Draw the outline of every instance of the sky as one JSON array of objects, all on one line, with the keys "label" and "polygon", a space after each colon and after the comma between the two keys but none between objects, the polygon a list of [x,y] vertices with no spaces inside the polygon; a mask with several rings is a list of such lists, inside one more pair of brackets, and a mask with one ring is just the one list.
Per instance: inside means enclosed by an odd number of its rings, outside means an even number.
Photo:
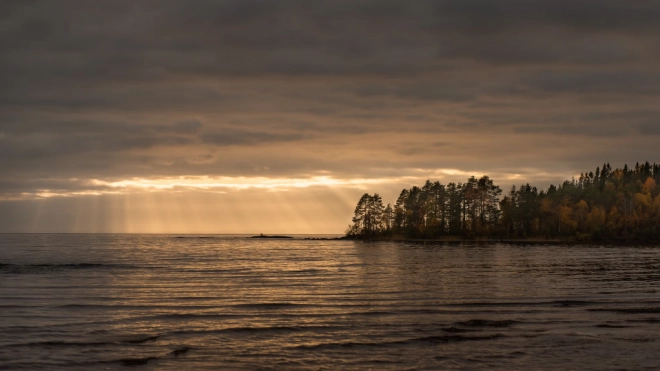
[{"label": "sky", "polygon": [[69,0],[3,0],[0,7],[0,232],[244,233],[344,233],[361,193],[378,193],[392,203],[401,189],[422,184],[427,179],[444,183],[464,181],[471,176],[489,175],[503,190],[528,182],[543,189],[608,162],[613,166],[660,159],[660,2],[639,0],[506,0],[398,0],[268,1],[246,0]]}]

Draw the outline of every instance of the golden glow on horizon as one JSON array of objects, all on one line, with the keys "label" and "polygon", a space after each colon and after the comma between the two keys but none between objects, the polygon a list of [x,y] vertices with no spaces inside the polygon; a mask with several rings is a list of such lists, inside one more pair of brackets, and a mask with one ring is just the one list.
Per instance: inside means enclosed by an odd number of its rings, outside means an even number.
[{"label": "golden glow on horizon", "polygon": [[[63,191],[44,189],[33,193],[23,192],[20,196],[6,199],[44,198],[80,196],[92,196],[149,192],[154,191],[204,191],[216,193],[226,193],[232,190],[260,189],[270,192],[313,187],[340,187],[366,189],[368,185],[394,183],[406,181],[413,182],[419,178],[411,176],[370,179],[340,179],[325,175],[302,178],[237,177],[186,176],[158,178],[135,178],[118,181],[108,181],[93,179],[83,183],[92,189],[77,191]],[[78,179],[71,179],[71,181],[78,181]]]},{"label": "golden glow on horizon", "polygon": [[178,188],[191,189],[200,189],[204,190],[222,188],[241,190],[254,188],[272,190],[284,190],[294,188],[304,188],[316,186],[343,186],[356,187],[360,188],[367,184],[377,184],[387,182],[387,179],[337,179],[327,176],[314,176],[307,178],[279,178],[257,177],[221,177],[196,176],[192,177],[177,177],[154,179],[144,179],[136,178],[128,180],[109,182],[93,179],[90,184],[97,186],[103,186],[112,188],[129,189],[142,189],[165,190]]},{"label": "golden glow on horizon", "polygon": [[[417,168],[400,170],[406,176],[343,179],[329,175],[311,175],[307,177],[267,177],[263,176],[255,177],[239,176],[235,177],[223,176],[188,176],[149,178],[136,178],[114,181],[97,179],[85,180],[73,178],[69,180],[76,190],[62,190],[40,189],[33,192],[26,192],[16,195],[0,196],[2,200],[43,199],[57,197],[96,196],[129,194],[149,192],[170,192],[175,193],[187,191],[198,191],[221,194],[237,191],[254,189],[269,192],[284,192],[292,190],[313,187],[363,189],[378,193],[382,192],[371,185],[401,185],[405,187],[422,184],[427,179],[432,181],[439,180],[444,183],[451,181],[463,182],[471,176],[479,177],[486,174],[485,172],[454,169],[429,169]],[[525,175],[518,173],[496,173],[490,177],[501,183],[509,181],[518,182],[524,179]],[[554,174],[539,172],[530,169],[526,169],[528,173],[532,173],[539,177],[546,178],[552,178]]]}]

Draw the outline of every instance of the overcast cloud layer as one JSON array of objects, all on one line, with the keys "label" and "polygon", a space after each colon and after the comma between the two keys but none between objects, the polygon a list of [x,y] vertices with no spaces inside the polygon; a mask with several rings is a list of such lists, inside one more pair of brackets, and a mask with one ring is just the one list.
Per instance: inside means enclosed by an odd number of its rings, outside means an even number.
[{"label": "overcast cloud layer", "polygon": [[[17,213],[24,198],[27,211],[42,194],[71,195],[113,190],[110,184],[128,179],[170,179],[180,176],[222,178],[253,177],[306,179],[321,176],[342,180],[359,179],[404,179],[444,174],[437,169],[456,169],[461,180],[465,174],[490,174],[504,188],[523,181],[547,185],[609,161],[616,166],[639,161],[660,162],[660,5],[657,1],[487,0],[426,1],[353,0],[317,1],[138,1],[1,1],[0,5],[0,79],[0,199],[12,200],[11,213]],[[367,190],[379,192],[378,184]]]}]

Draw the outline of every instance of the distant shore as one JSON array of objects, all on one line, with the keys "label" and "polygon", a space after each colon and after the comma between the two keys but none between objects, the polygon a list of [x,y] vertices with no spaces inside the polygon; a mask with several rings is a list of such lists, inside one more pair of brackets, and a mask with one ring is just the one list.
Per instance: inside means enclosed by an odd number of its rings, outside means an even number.
[{"label": "distant shore", "polygon": [[424,243],[428,242],[437,243],[493,243],[516,244],[557,244],[572,245],[587,244],[610,245],[629,245],[633,244],[642,245],[658,245],[660,241],[631,239],[621,240],[589,240],[567,239],[489,239],[469,239],[457,237],[435,238],[428,239],[420,238],[408,238],[401,236],[396,236],[392,237],[360,238],[344,238],[344,239],[368,242],[411,242]]},{"label": "distant shore", "polygon": [[269,235],[259,234],[261,235],[257,235],[249,237],[247,238],[258,239],[290,239],[295,238],[291,236],[281,235]]}]

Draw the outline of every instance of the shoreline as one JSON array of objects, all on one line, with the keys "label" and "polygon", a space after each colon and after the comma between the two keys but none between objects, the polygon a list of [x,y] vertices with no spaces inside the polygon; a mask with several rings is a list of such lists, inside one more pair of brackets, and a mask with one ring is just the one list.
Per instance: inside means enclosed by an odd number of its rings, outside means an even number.
[{"label": "shoreline", "polygon": [[533,245],[556,244],[567,245],[596,245],[619,246],[642,245],[660,245],[660,241],[646,240],[636,240],[632,239],[626,240],[603,240],[599,241],[589,240],[563,239],[476,239],[454,238],[438,238],[432,239],[392,237],[390,238],[370,238],[366,239],[358,238],[343,238],[343,240],[349,240],[365,242],[396,242],[419,243],[473,243],[496,244],[496,243],[526,245],[524,244]]}]

